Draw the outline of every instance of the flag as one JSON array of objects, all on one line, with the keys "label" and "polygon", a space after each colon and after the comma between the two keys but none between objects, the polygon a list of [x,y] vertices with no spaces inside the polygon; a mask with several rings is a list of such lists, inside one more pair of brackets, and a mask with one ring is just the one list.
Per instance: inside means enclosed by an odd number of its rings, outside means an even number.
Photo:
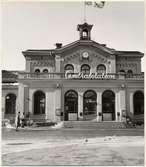
[{"label": "flag", "polygon": [[94,2],[94,7],[101,8],[103,8],[105,4],[105,1],[101,1],[99,2]]},{"label": "flag", "polygon": [[85,5],[90,6],[92,5],[92,1],[85,1]]},{"label": "flag", "polygon": [[99,8],[103,8],[105,4],[105,1],[85,1],[85,5],[90,6],[91,6]]}]

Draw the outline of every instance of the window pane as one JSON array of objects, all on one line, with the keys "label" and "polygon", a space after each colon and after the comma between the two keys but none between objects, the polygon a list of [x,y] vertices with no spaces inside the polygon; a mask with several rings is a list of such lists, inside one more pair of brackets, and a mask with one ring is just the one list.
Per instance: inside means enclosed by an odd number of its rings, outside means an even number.
[{"label": "window pane", "polygon": [[45,114],[45,94],[43,92],[39,91],[35,93],[34,96],[34,114]]},{"label": "window pane", "polygon": [[98,65],[97,69],[97,73],[106,73],[106,67],[103,65]]},{"label": "window pane", "polygon": [[85,64],[81,66],[81,72],[84,74],[90,74],[90,66]]}]

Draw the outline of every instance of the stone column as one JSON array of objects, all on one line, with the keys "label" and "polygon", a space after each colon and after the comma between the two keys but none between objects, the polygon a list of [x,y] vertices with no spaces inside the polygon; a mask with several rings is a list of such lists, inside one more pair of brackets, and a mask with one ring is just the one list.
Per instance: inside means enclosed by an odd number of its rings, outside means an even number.
[{"label": "stone column", "polygon": [[5,115],[5,109],[6,111],[5,106],[5,101],[6,103],[5,99],[6,101],[5,96],[3,96],[2,99],[2,121],[4,119]]},{"label": "stone column", "polygon": [[46,120],[49,119],[49,92],[45,92],[45,98],[46,96],[45,103],[45,118]]},{"label": "stone column", "polygon": [[79,120],[83,120],[83,92],[78,92],[78,116]]},{"label": "stone column", "polygon": [[132,114],[134,114],[133,101],[133,94],[135,93],[131,92],[130,93],[130,114],[134,115]]},{"label": "stone column", "polygon": [[26,85],[24,88],[24,112],[25,114],[29,112],[29,89]]},{"label": "stone column", "polygon": [[[115,116],[117,123],[119,121],[117,117],[117,112],[120,112],[121,113],[120,108],[120,96],[119,92],[116,92],[115,103]],[[120,114],[120,115],[121,115],[121,114]]]},{"label": "stone column", "polygon": [[110,68],[111,66],[110,72],[112,73],[116,73],[116,68],[115,55],[112,55],[112,57],[110,61],[111,61]]},{"label": "stone column", "polygon": [[[61,88],[57,88],[55,91],[55,108],[56,120],[57,122],[61,121]],[[59,114],[60,112],[60,116]]]},{"label": "stone column", "polygon": [[60,73],[61,67],[61,59],[59,55],[56,55],[55,58],[55,66],[57,74],[59,71]]},{"label": "stone column", "polygon": [[101,122],[102,120],[102,116],[99,116],[99,113],[102,113],[102,92],[97,92],[97,122]]},{"label": "stone column", "polygon": [[30,63],[31,61],[27,58],[26,57],[26,61],[25,68],[26,72],[30,72]]},{"label": "stone column", "polygon": [[123,89],[119,91],[119,98],[120,108],[120,112],[119,110],[120,114],[120,120],[118,121],[122,121],[122,111],[124,110],[126,113],[126,101],[125,97],[126,99],[125,93],[125,89]]},{"label": "stone column", "polygon": [[33,102],[34,103],[33,99],[33,95],[35,91],[35,89],[30,89],[29,92],[29,100],[28,98],[29,102],[29,111],[31,114],[32,116],[33,114],[33,104],[34,106]]},{"label": "stone column", "polygon": [[20,110],[21,115],[24,111],[24,85],[21,83],[20,82],[18,89],[18,97],[17,104],[17,108],[16,115]]},{"label": "stone column", "polygon": [[55,105],[56,101],[56,92],[52,90],[48,90],[46,93],[46,113],[45,111],[46,115],[46,119],[47,119],[54,122],[56,121],[56,115],[55,111],[56,107]]}]

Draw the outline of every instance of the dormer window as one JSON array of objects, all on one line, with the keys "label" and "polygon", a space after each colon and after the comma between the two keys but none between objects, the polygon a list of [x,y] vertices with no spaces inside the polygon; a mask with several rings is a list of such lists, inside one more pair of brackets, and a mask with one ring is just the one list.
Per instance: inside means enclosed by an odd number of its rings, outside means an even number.
[{"label": "dormer window", "polygon": [[74,66],[71,64],[67,64],[64,69],[65,73],[68,72],[74,73]]},{"label": "dormer window", "polygon": [[40,69],[35,69],[36,74],[37,73],[40,73]]},{"label": "dormer window", "polygon": [[48,73],[48,69],[44,69],[43,71],[44,73]]},{"label": "dormer window", "polygon": [[84,74],[90,74],[90,66],[86,64],[83,64],[81,67],[81,72]]},{"label": "dormer window", "polygon": [[102,74],[102,73],[106,73],[106,69],[105,65],[101,64],[97,66],[97,73]]},{"label": "dormer window", "polygon": [[129,74],[133,74],[133,71],[132,70],[128,70],[127,73]]},{"label": "dormer window", "polygon": [[121,70],[118,72],[122,73],[125,73],[125,70]]},{"label": "dormer window", "polygon": [[134,76],[133,75],[133,71],[132,70],[128,70],[127,72],[127,76],[130,77]]}]

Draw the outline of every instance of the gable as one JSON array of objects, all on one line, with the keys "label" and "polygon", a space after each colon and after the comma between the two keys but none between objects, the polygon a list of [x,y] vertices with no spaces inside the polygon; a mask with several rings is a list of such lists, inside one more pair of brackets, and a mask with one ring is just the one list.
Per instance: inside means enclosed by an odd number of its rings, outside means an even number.
[{"label": "gable", "polygon": [[87,47],[92,47],[103,53],[104,52],[106,54],[114,54],[114,50],[110,48],[106,47],[106,45],[104,44],[100,44],[94,41],[90,40],[80,40],[76,41],[70,44],[66,45],[59,49],[57,49],[56,53],[62,54],[66,54],[64,53],[71,51],[69,50],[73,50],[77,48],[78,47],[84,47],[82,46],[89,48]]},{"label": "gable", "polygon": [[[88,63],[92,64],[95,60],[97,63],[97,64],[101,64],[99,63],[105,64],[109,63],[110,60],[116,57],[113,56],[113,55],[99,47],[95,46],[91,43],[89,42],[88,44],[82,43],[78,43],[78,46],[76,43],[75,45],[71,47],[66,49],[60,54],[63,59],[64,59],[64,63],[66,64],[67,63],[71,63],[76,62],[77,64]],[[84,54],[86,54],[88,55],[88,59],[84,58]]]}]

